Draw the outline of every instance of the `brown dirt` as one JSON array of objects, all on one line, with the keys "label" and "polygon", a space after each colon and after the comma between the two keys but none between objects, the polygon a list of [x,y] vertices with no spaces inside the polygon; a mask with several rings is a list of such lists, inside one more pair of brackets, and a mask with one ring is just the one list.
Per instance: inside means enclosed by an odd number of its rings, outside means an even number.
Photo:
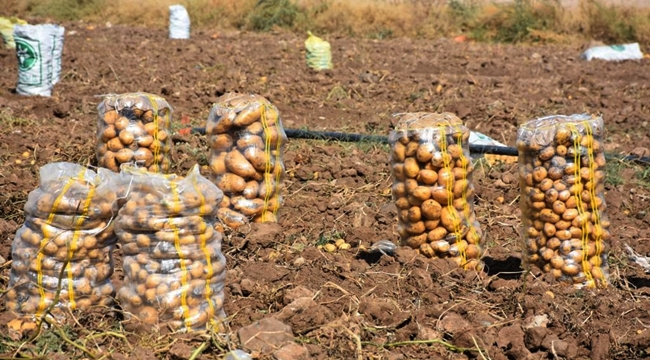
[{"label": "brown dirt", "polygon": [[[478,166],[475,175],[477,191],[476,209],[487,239],[486,274],[459,272],[447,260],[428,260],[407,249],[399,249],[395,256],[365,254],[358,249],[382,239],[396,240],[396,213],[389,196],[390,182],[386,148],[380,145],[293,140],[284,156],[287,170],[280,226],[258,226],[228,235],[224,248],[228,261],[226,312],[231,316],[231,332],[271,315],[291,326],[298,342],[316,359],[547,359],[632,359],[647,356],[650,345],[650,277],[627,260],[621,245],[627,243],[644,256],[650,253],[649,189],[640,184],[632,166],[621,166],[622,184],[607,186],[608,213],[616,230],[610,258],[613,285],[603,292],[578,291],[534,277],[521,280],[516,166]],[[37,186],[38,167],[53,161],[95,162],[93,151],[97,95],[112,92],[147,91],[165,96],[175,109],[175,120],[188,115],[195,126],[203,123],[213,101],[225,91],[255,92],[265,96],[280,107],[285,127],[387,134],[392,113],[410,111],[449,111],[457,113],[468,126],[512,146],[518,125],[531,118],[552,113],[598,112],[605,115],[608,151],[628,153],[637,147],[650,147],[648,116],[650,112],[649,62],[587,63],[578,59],[579,48],[507,46],[400,39],[384,41],[332,39],[335,70],[316,74],[304,67],[303,39],[290,34],[196,33],[190,42],[169,41],[166,32],[119,27],[90,29],[79,23],[67,24],[62,79],[50,99],[15,96],[16,60],[12,51],[0,50],[0,167],[0,255],[9,261],[12,236],[23,221],[22,207],[28,193]],[[83,341],[94,351],[115,351],[112,358],[187,358],[204,339],[177,335],[161,337],[128,335],[128,341],[115,336]],[[206,165],[206,145],[199,136],[177,136],[174,158],[176,172],[184,172],[197,162]],[[122,331],[111,313],[82,317],[74,332],[80,341],[92,331]],[[354,247],[332,255],[316,248],[316,242],[343,236]],[[211,342],[200,358],[215,358],[226,350]],[[529,326],[535,315],[547,315],[547,326]],[[61,345],[71,358],[84,356],[77,348]],[[4,264],[0,288],[6,287],[9,264]],[[233,334],[228,345],[239,346]],[[286,309],[290,303],[305,311]],[[0,349],[10,350],[3,339]]]}]

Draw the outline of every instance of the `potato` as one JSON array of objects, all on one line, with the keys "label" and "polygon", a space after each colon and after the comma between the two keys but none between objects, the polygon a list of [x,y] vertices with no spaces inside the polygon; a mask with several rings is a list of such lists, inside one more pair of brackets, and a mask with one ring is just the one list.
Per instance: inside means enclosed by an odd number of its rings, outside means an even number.
[{"label": "potato", "polygon": [[271,178],[272,179],[267,179],[261,182],[259,186],[259,192],[258,197],[263,199],[269,196],[271,197],[275,195],[273,194],[278,194],[279,192],[278,184],[276,183],[275,179]]},{"label": "potato", "polygon": [[435,185],[438,179],[438,174],[437,172],[432,170],[423,169],[421,170],[420,170],[418,175],[416,178],[417,181],[423,184],[428,185]]},{"label": "potato", "polygon": [[420,221],[412,223],[409,223],[406,229],[406,230],[409,234],[418,235],[423,234],[426,230],[426,226],[425,228],[424,222]]},{"label": "potato", "polygon": [[145,135],[139,136],[137,139],[137,145],[141,148],[146,148],[150,147],[154,140],[153,136],[147,134]]},{"label": "potato", "polygon": [[106,167],[106,168],[115,172],[119,172],[119,168],[116,161],[115,153],[112,151],[107,151],[102,158],[102,163],[101,161],[100,166]]},{"label": "potato", "polygon": [[459,145],[455,144],[450,144],[447,148],[447,152],[451,157],[451,158],[455,160],[460,158],[463,154],[463,150],[462,149]]},{"label": "potato", "polygon": [[235,149],[229,152],[228,152],[224,159],[227,170],[243,178],[249,178],[258,173],[253,166],[238,150]]},{"label": "potato", "polygon": [[131,161],[134,155],[133,151],[132,150],[127,148],[122,148],[124,149],[121,149],[116,153],[115,158],[119,163],[125,163]]},{"label": "potato", "polygon": [[101,133],[101,134],[100,138],[102,142],[106,142],[116,137],[117,136],[117,132],[114,126],[112,125],[108,125],[110,126],[105,127]]},{"label": "potato", "polygon": [[217,185],[220,189],[226,193],[240,193],[245,189],[246,185],[246,181],[241,177],[235,174],[230,173],[226,173],[222,175],[217,181]]},{"label": "potato", "polygon": [[265,144],[262,138],[262,137],[255,135],[245,135],[241,137],[240,137],[236,142],[237,147],[242,151],[249,147],[255,147],[259,149],[263,149],[265,148]]},{"label": "potato", "polygon": [[263,211],[265,204],[264,200],[256,198],[257,199],[248,199],[241,197],[233,197],[231,201],[235,210],[247,216],[253,216],[259,214]]},{"label": "potato", "polygon": [[105,112],[102,118],[105,124],[106,124],[110,125],[115,123],[115,122],[119,117],[119,115],[117,111],[115,110],[109,110]]},{"label": "potato", "polygon": [[133,133],[126,129],[121,131],[120,130],[119,137],[120,140],[124,146],[128,146],[132,144],[135,141]]},{"label": "potato", "polygon": [[414,158],[408,157],[404,162],[404,174],[409,178],[415,178],[419,174],[420,170],[419,164],[418,164],[416,159]]},{"label": "potato", "polygon": [[438,185],[444,188],[450,184],[453,186],[454,180],[454,176],[452,171],[448,169],[442,168],[438,173]]},{"label": "potato", "polygon": [[436,186],[438,187],[432,187],[431,192],[431,198],[440,204],[447,204],[449,200],[449,194],[446,188],[444,187]]},{"label": "potato", "polygon": [[431,191],[429,187],[425,186],[417,186],[411,193],[412,196],[421,201],[425,201],[431,197]]},{"label": "potato", "polygon": [[418,146],[416,153],[416,160],[422,163],[426,163],[430,161],[432,159],[435,148],[433,143],[423,143]]},{"label": "potato", "polygon": [[121,117],[117,119],[114,124],[116,130],[120,131],[123,130],[129,125],[130,121],[128,118],[124,117]]},{"label": "potato", "polygon": [[407,209],[411,207],[411,205],[409,202],[408,198],[404,197],[400,197],[395,200],[395,204],[398,209]]},{"label": "potato", "polygon": [[144,129],[147,134],[153,137],[156,136],[160,128],[157,123],[148,123],[144,124]]},{"label": "potato", "polygon": [[405,158],[405,154],[406,148],[402,143],[397,142],[393,147],[391,151],[392,158],[395,162],[399,163],[404,162]]},{"label": "potato", "polygon": [[142,147],[133,152],[133,160],[134,160],[144,166],[147,167],[151,166],[153,162],[153,155],[151,151],[149,149]]},{"label": "potato", "polygon": [[123,147],[123,145],[119,138],[116,137],[108,141],[107,144],[108,149],[113,152],[116,152],[122,149]]},{"label": "potato", "polygon": [[210,168],[213,174],[213,175],[220,176],[225,175],[227,170],[226,166],[225,159],[228,153],[224,152],[220,154],[216,157],[212,157],[210,164]]},{"label": "potato", "polygon": [[213,150],[219,152],[224,152],[229,151],[232,147],[234,143],[232,136],[228,134],[219,134],[215,135],[211,135],[209,138],[210,145]]},{"label": "potato", "polygon": [[455,182],[453,186],[453,190],[452,190],[454,198],[461,198],[465,193],[466,195],[469,185],[469,181],[465,179],[463,179]]},{"label": "potato", "polygon": [[255,147],[247,147],[243,152],[244,156],[257,171],[266,171],[266,166],[273,166],[274,164],[273,158],[269,158],[264,152],[263,150]]},{"label": "potato", "polygon": [[405,164],[401,164],[397,163],[392,166],[392,172],[393,178],[397,181],[403,181],[407,179],[405,172],[404,165]]},{"label": "potato", "polygon": [[233,122],[234,125],[241,127],[250,125],[255,122],[259,120],[261,115],[263,105],[256,106],[250,106],[239,113],[235,118]]},{"label": "potato", "polygon": [[403,245],[405,245],[415,249],[419,248],[421,245],[426,243],[427,239],[427,234],[421,234],[419,235],[409,236],[403,241]]},{"label": "potato", "polygon": [[460,213],[456,209],[452,207],[447,206],[442,208],[440,217],[441,223],[447,231],[451,232],[455,232],[455,229],[459,228],[462,220]]},{"label": "potato", "polygon": [[422,203],[421,208],[422,215],[425,219],[432,220],[436,220],[440,219],[442,212],[442,208],[438,202],[433,199],[428,199]]},{"label": "potato", "polygon": [[419,143],[415,138],[414,140],[416,141],[412,141],[407,144],[406,145],[405,151],[405,155],[407,158],[414,157],[416,156],[418,148],[419,148]]},{"label": "potato", "polygon": [[155,135],[153,135],[155,139],[156,139],[161,142],[164,142],[168,137],[168,131],[162,128],[158,130],[157,136]]},{"label": "potato", "polygon": [[257,197],[260,189],[260,184],[256,181],[250,181],[246,183],[246,186],[242,193],[245,198],[249,199],[253,199]]}]

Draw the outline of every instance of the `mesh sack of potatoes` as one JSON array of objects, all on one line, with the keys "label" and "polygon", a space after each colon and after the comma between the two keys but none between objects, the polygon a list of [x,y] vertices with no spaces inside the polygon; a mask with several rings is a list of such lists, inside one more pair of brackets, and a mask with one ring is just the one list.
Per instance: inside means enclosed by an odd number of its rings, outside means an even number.
[{"label": "mesh sack of potatoes", "polygon": [[482,269],[481,257],[483,253],[482,234],[473,207],[474,187],[472,183],[473,166],[469,154],[469,131],[456,116],[450,113],[407,113],[397,115],[398,124],[388,137],[391,149],[391,170],[393,182],[392,193],[398,212],[398,230],[402,244],[408,246],[429,257],[451,258],[460,266],[466,269]]},{"label": "mesh sack of potatoes", "polygon": [[170,154],[171,146],[170,127],[173,110],[166,100],[158,96],[145,93],[128,93],[117,95],[106,95],[98,106],[98,120],[96,153],[99,166],[118,172],[121,164],[132,162],[147,168],[151,172],[168,173],[170,166]]},{"label": "mesh sack of potatoes", "polygon": [[207,121],[206,131],[211,149],[210,164],[213,180],[225,195],[219,206],[219,218],[229,227],[236,228],[251,221],[256,222],[277,222],[277,213],[281,203],[281,185],[284,175],[284,165],[282,159],[282,152],[287,140],[277,108],[266,99],[257,95],[245,95],[234,93],[229,93],[220,97],[212,108]]},{"label": "mesh sack of potatoes", "polygon": [[115,292],[110,278],[114,270],[113,251],[117,239],[114,233],[111,220],[117,213],[116,193],[113,188],[117,175],[105,169],[99,169],[97,173],[85,167],[68,163],[51,163],[40,168],[40,186],[31,192],[24,207],[26,221],[17,232],[12,247],[12,263],[6,301],[6,309],[27,315],[43,316],[55,298],[56,291],[60,288],[59,302],[53,305],[50,313],[60,319],[64,312],[62,308],[86,310],[93,306],[111,306]]},{"label": "mesh sack of potatoes", "polygon": [[217,204],[222,198],[223,194],[211,181],[201,176],[198,166],[194,166],[186,177],[151,173],[142,168],[127,166],[122,167],[119,193],[126,196],[115,222],[115,230],[123,251],[124,284],[118,291],[117,298],[129,318],[148,325],[164,324],[180,330],[198,330],[218,327],[219,320],[225,317],[224,306],[225,258],[221,251],[222,234],[215,230]]},{"label": "mesh sack of potatoes", "polygon": [[580,114],[569,116],[550,116],[532,120],[522,125],[518,131],[519,170],[523,232],[525,241],[524,262],[527,266],[534,265],[563,282],[571,283],[578,287],[606,287],[608,280],[607,252],[610,247],[611,235],[608,229],[610,224],[605,213],[606,206],[604,196],[605,161],[603,141],[604,126],[602,117]]}]

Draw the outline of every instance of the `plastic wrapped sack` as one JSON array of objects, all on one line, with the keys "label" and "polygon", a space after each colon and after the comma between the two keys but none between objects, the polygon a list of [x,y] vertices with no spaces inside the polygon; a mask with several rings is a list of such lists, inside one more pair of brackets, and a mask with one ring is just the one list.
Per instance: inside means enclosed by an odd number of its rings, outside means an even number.
[{"label": "plastic wrapped sack", "polygon": [[169,39],[189,39],[190,35],[190,19],[188,13],[185,8],[181,5],[173,5],[169,7],[170,12],[169,35]]},{"label": "plastic wrapped sack", "polygon": [[522,258],[525,267],[535,266],[546,273],[550,273],[560,281],[587,288],[604,287],[609,283],[607,253],[611,246],[610,222],[605,213],[606,205],[604,196],[605,160],[603,139],[604,135],[604,123],[601,117],[583,114],[570,116],[555,115],[532,120],[522,125],[518,131],[519,169],[524,249]]},{"label": "plastic wrapped sack", "polygon": [[115,225],[115,231],[119,239],[123,252],[124,283],[117,296],[128,317],[149,325],[168,325],[176,329],[191,330],[215,329],[224,317],[224,285],[226,273],[226,260],[221,251],[222,234],[215,230],[217,204],[223,197],[222,192],[207,179],[201,176],[196,164],[185,178],[148,172],[144,169],[127,166],[122,167],[119,194],[123,194],[127,202],[122,203]]},{"label": "plastic wrapped sack", "polygon": [[[24,208],[26,217],[23,226],[17,231],[12,247],[12,264],[6,300],[6,309],[40,318],[52,303],[61,280],[61,289],[59,301],[50,313],[59,318],[65,313],[62,308],[84,310],[97,305],[110,306],[113,302],[114,289],[110,280],[114,267],[112,254],[116,240],[111,220],[117,212],[116,193],[114,189],[116,175],[104,169],[95,172],[82,166],[68,163],[51,163],[40,168],[40,186],[30,193]],[[62,269],[63,277],[59,280]]]},{"label": "plastic wrapped sack", "polygon": [[96,153],[99,165],[117,173],[121,164],[126,163],[132,163],[147,168],[149,171],[167,173],[170,167],[171,132],[170,128],[173,110],[164,98],[152,94],[142,93],[127,93],[118,95],[105,95],[103,100],[98,106],[98,115]]},{"label": "plastic wrapped sack", "polygon": [[611,61],[634,60],[639,60],[643,58],[643,54],[641,51],[638,43],[632,43],[630,44],[616,45],[592,47],[584,52],[580,57],[588,61],[594,59],[598,59]]},{"label": "plastic wrapped sack", "polygon": [[51,96],[53,85],[59,81],[60,76],[64,29],[58,25],[45,24],[41,25],[14,25],[14,39],[16,46],[16,54],[18,61],[18,80],[16,90],[18,94],[27,95]]},{"label": "plastic wrapped sack", "polygon": [[332,64],[331,48],[329,43],[314,35],[310,32],[308,32],[309,38],[305,41],[306,53],[306,60],[309,67],[315,70],[326,70],[334,68]]},{"label": "plastic wrapped sack", "polygon": [[3,39],[4,47],[8,49],[14,49],[15,45],[13,33],[14,25],[17,24],[23,25],[28,23],[21,19],[14,17],[7,18],[5,17],[0,17],[0,33]]},{"label": "plastic wrapped sack", "polygon": [[266,99],[257,95],[246,95],[228,92],[219,98],[209,114],[206,126],[207,140],[211,148],[210,159],[210,166],[214,182],[224,193],[223,201],[219,204],[219,218],[229,227],[236,228],[247,223],[250,219],[254,222],[277,222],[277,215],[281,202],[280,191],[285,169],[282,157],[283,150],[287,140],[277,108]]},{"label": "plastic wrapped sack", "polygon": [[392,194],[398,213],[398,230],[403,245],[411,247],[427,257],[451,258],[462,268],[480,270],[483,266],[481,259],[484,251],[482,233],[473,208],[474,186],[472,182],[473,165],[469,155],[469,140],[470,132],[455,115],[448,113],[437,114],[429,113],[408,113],[399,115],[399,121],[395,129],[388,135],[391,148],[391,172],[393,181]]}]

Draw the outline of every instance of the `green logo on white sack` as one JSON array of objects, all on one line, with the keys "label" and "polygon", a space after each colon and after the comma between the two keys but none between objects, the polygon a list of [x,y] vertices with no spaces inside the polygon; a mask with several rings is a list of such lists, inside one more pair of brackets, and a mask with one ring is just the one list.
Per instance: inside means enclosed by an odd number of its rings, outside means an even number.
[{"label": "green logo on white sack", "polygon": [[23,71],[27,71],[34,67],[38,60],[38,54],[32,45],[28,43],[21,39],[15,39],[16,47],[16,51],[19,64],[19,70]]}]

